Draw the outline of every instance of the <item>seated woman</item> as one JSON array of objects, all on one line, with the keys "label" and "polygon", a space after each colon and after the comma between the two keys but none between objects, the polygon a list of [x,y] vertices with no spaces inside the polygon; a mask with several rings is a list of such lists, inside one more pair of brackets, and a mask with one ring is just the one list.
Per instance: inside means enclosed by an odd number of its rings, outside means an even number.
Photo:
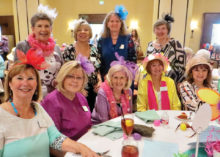
[{"label": "seated woman", "polygon": [[161,54],[156,53],[158,54],[152,54],[145,58],[144,61],[144,66],[148,74],[144,76],[144,77],[139,84],[138,88],[137,107],[137,111],[143,111],[155,109],[156,110],[180,110],[180,106],[181,106],[179,99],[177,95],[176,88],[174,81],[170,78],[165,76],[165,73],[168,67],[168,61],[166,57]]},{"label": "seated woman", "polygon": [[[111,67],[108,72],[106,78],[105,82],[102,83],[97,95],[96,100],[95,107],[92,114],[92,119],[93,123],[100,123],[116,117],[121,115],[123,110],[123,114],[130,113],[132,112],[132,92],[130,88],[132,81],[132,72],[129,70],[122,56],[121,61],[114,61],[111,63]],[[118,59],[120,57],[116,55]]]},{"label": "seated woman", "polygon": [[[18,64],[15,64],[9,71],[6,77],[5,84],[5,102],[0,105],[0,157],[7,156],[17,156],[21,157],[25,156],[32,157],[49,157],[49,148],[53,148],[57,150],[79,153],[84,157],[87,156],[94,157],[98,156],[96,154],[84,145],[69,139],[64,135],[59,132],[55,126],[52,120],[44,109],[37,103],[42,97],[40,77],[38,71],[34,68],[42,69],[40,62],[44,60],[43,57],[37,61],[32,58],[32,60],[28,57]],[[35,62],[39,63],[37,66]]]},{"label": "seated woman", "polygon": [[217,87],[213,86],[215,85],[211,83],[212,79],[212,75],[211,66],[208,62],[208,60],[202,56],[198,56],[198,55],[189,60],[186,67],[186,81],[182,82],[180,85],[180,92],[181,100],[186,110],[197,111],[200,105],[202,105],[204,102],[201,101],[198,97],[196,92],[201,88],[211,88],[217,91]]},{"label": "seated woman", "polygon": [[[86,66],[92,66],[92,64],[75,61],[69,61],[62,66],[56,78],[57,85],[57,89],[47,95],[41,103],[41,104],[51,117],[59,131],[70,138],[74,140],[79,139],[82,135],[86,133],[91,126],[91,113],[86,99],[84,95],[82,95],[80,91],[83,90],[87,83],[88,78],[86,73],[89,73],[89,71],[83,70],[84,64],[90,64]],[[85,60],[87,60],[84,56]]]}]

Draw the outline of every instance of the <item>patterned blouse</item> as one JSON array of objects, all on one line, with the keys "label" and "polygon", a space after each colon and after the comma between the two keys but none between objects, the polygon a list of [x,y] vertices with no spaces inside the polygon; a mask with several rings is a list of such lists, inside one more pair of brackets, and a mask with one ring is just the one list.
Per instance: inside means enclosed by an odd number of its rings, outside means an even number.
[{"label": "patterned blouse", "polygon": [[[201,101],[198,97],[196,93],[199,88],[194,84],[196,83],[192,83],[192,84],[187,81],[185,81],[180,84],[180,92],[181,100],[184,106],[189,110],[193,111],[197,111],[199,107],[205,103],[206,102]],[[211,84],[211,88],[217,91],[217,87],[213,84]]]},{"label": "patterned blouse", "polygon": [[160,49],[158,49],[154,48],[153,43],[154,42],[150,42],[148,45],[147,51],[146,53],[147,57],[149,54],[156,53],[163,53],[168,59],[170,63],[171,69],[167,75],[168,76],[172,78],[175,82],[176,84],[182,82],[184,79],[185,68],[186,62],[186,55],[179,41],[175,40],[172,37],[171,40],[166,44],[164,48]]},{"label": "patterned blouse", "polygon": [[[90,44],[89,47],[90,45],[90,55],[89,59],[93,64],[95,68],[95,70],[92,74],[88,76],[88,80],[89,80],[88,82],[93,85],[96,85],[98,82],[97,74],[98,74],[100,67],[101,62],[100,59],[100,54],[99,54],[97,49],[94,45]],[[66,47],[63,54],[63,58],[65,62],[72,60],[75,60],[76,58],[76,52],[75,48],[73,44],[70,44],[70,45]]]}]

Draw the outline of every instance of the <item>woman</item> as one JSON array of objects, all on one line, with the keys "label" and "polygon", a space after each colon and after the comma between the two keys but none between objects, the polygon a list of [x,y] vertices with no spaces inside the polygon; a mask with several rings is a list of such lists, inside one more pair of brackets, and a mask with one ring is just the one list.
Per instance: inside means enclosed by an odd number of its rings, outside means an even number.
[{"label": "woman", "polygon": [[97,49],[94,45],[90,44],[89,45],[89,41],[92,36],[92,30],[89,24],[85,20],[81,19],[80,19],[76,21],[76,22],[74,30],[74,37],[76,41],[74,44],[71,44],[65,48],[63,55],[64,61],[66,61],[75,60],[78,55],[80,54],[83,56],[87,57],[93,64],[95,68],[95,71],[90,75],[89,76],[88,81],[89,79],[88,84],[83,92],[83,93],[87,98],[88,104],[89,102],[90,110],[94,109],[95,98],[97,94],[96,94],[100,86],[101,82],[101,78],[99,70],[100,68],[100,55],[97,51]]},{"label": "woman", "polygon": [[95,124],[103,122],[121,115],[124,114],[133,112],[132,111],[132,93],[130,88],[132,81],[133,77],[131,71],[129,71],[127,65],[126,65],[124,60],[123,59],[120,61],[115,61],[110,65],[112,66],[109,70],[108,74],[107,74],[105,82],[103,82],[98,92],[96,99],[95,107],[92,114],[92,120]]},{"label": "woman", "polygon": [[[48,13],[39,12],[34,15],[31,19],[32,34],[29,35],[27,40],[21,42],[17,44],[16,48],[16,52],[19,49],[25,53],[31,48],[37,49],[42,51],[42,55],[46,58],[45,59],[49,66],[45,70],[41,70],[39,71],[42,84],[43,95],[45,96],[48,92],[49,93],[55,89],[54,84],[54,80],[56,76],[56,75],[60,68],[62,64],[62,59],[61,54],[58,47],[55,46],[55,41],[50,37],[51,35],[52,30],[53,18],[48,15],[46,14]],[[15,60],[17,60],[17,56],[15,56]]]},{"label": "woman", "polygon": [[145,58],[144,62],[146,71],[147,71],[147,75],[143,78],[139,84],[138,88],[137,107],[137,111],[143,111],[155,109],[156,110],[180,110],[181,105],[176,91],[176,87],[174,81],[170,78],[165,76],[164,72],[165,73],[168,67],[168,59],[164,56],[160,54],[156,53],[158,54],[152,54]]},{"label": "woman", "polygon": [[178,41],[173,38],[170,38],[171,27],[171,23],[175,20],[173,18],[168,15],[167,15],[163,18],[165,19],[160,19],[155,23],[153,27],[155,35],[156,35],[156,40],[149,43],[147,48],[147,52],[146,54],[147,56],[154,53],[163,53],[168,59],[170,63],[171,69],[168,74],[168,76],[172,78],[176,84],[176,85],[184,80],[184,76],[186,60],[186,55],[181,45]]},{"label": "woman", "polygon": [[86,99],[80,92],[85,86],[87,82],[87,75],[88,71],[84,70],[81,65],[78,61],[69,61],[62,66],[56,78],[57,85],[57,89],[47,95],[41,103],[41,104],[53,120],[58,130],[65,135],[74,140],[78,140],[82,135],[86,133],[91,126],[91,113]]},{"label": "woman", "polygon": [[60,133],[56,128],[52,120],[43,108],[37,103],[41,98],[41,83],[39,74],[35,67],[39,68],[40,66],[42,68],[39,62],[37,64],[32,58],[14,65],[9,71],[6,77],[5,86],[5,102],[0,105],[0,157],[7,156],[24,156],[33,157],[40,156],[44,157],[49,156],[49,147],[58,150],[66,151],[75,153],[79,153],[85,157],[89,156],[93,157],[98,156],[84,145],[71,140],[65,136]]},{"label": "woman", "polygon": [[180,94],[182,102],[186,110],[197,111],[199,107],[200,106],[206,102],[202,102],[198,97],[196,92],[201,88],[209,88],[213,89],[217,91],[217,87],[214,86],[214,84],[212,84],[212,70],[211,66],[208,62],[207,59],[202,56],[197,55],[189,60],[186,67],[186,81],[185,81],[180,84]]},{"label": "woman", "polygon": [[144,54],[140,54],[142,53],[141,50],[140,43],[140,39],[138,33],[136,29],[132,29],[131,33],[131,37],[133,41],[135,46],[135,50],[137,54],[137,56],[140,55],[140,56]]},{"label": "woman", "polygon": [[134,46],[134,44],[131,38],[127,33],[125,22],[126,17],[127,15],[127,11],[123,11],[126,9],[122,6],[116,6],[115,11],[111,11],[111,12],[107,14],[103,23],[104,27],[103,32],[99,41],[98,42],[98,50],[101,55],[101,66],[100,70],[102,78],[104,81],[104,76],[107,74],[110,67],[110,63],[116,59],[114,55],[116,51],[120,56],[124,56],[125,60],[127,60],[132,61],[136,63],[136,54]]}]

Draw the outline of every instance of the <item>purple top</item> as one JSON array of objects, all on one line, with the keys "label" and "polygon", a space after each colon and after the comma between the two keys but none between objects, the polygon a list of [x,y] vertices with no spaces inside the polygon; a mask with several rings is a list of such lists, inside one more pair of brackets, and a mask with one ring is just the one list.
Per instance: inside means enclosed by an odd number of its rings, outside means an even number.
[{"label": "purple top", "polygon": [[[107,97],[103,89],[101,88],[100,88],[97,95],[95,104],[95,108],[93,109],[92,116],[92,120],[93,124],[97,124],[108,120],[111,119],[110,116],[109,112],[110,110],[110,105],[107,99]],[[129,103],[132,111],[132,92],[130,88],[129,90],[129,99],[130,97]],[[121,115],[121,110],[119,106],[117,106],[118,115]]]},{"label": "purple top", "polygon": [[41,103],[41,104],[53,120],[57,128],[60,132],[74,140],[78,140],[81,136],[85,134],[91,126],[92,125],[91,120],[91,114],[86,98],[80,93],[76,93],[75,97],[72,101],[67,98],[60,92],[57,89],[47,95]]}]

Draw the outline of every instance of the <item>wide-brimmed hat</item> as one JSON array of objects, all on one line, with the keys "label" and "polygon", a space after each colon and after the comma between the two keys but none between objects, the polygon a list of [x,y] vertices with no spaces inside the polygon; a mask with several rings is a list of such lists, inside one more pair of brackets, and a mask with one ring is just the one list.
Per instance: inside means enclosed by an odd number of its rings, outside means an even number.
[{"label": "wide-brimmed hat", "polygon": [[205,57],[201,56],[195,56],[193,57],[189,60],[189,61],[186,66],[186,73],[185,71],[186,76],[187,76],[193,67],[197,65],[208,65],[210,72],[212,69],[212,68],[210,64],[209,64],[207,59]]},{"label": "wide-brimmed hat", "polygon": [[159,53],[154,53],[156,54],[151,54],[146,57],[145,58],[143,61],[143,65],[145,69],[146,69],[149,63],[150,62],[154,60],[158,60],[162,61],[164,68],[164,72],[166,72],[168,70],[169,62],[167,58],[167,56],[166,58],[163,54]]}]

